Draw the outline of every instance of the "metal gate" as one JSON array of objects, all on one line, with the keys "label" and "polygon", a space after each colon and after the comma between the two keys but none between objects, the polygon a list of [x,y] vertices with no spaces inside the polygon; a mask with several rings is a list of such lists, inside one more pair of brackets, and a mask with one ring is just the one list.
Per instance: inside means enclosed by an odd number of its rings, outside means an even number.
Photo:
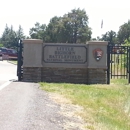
[{"label": "metal gate", "polygon": [[23,40],[19,39],[17,45],[18,59],[17,67],[17,71],[18,81],[21,81],[23,77],[23,55],[22,57],[23,47],[22,41]]},{"label": "metal gate", "polygon": [[129,70],[130,65],[129,67],[130,55],[129,57],[130,53],[129,54],[130,47],[128,46],[108,46],[107,61],[108,62],[107,65],[108,65],[107,76],[108,84],[110,83],[110,79],[128,79],[129,77],[129,71],[130,69]]}]

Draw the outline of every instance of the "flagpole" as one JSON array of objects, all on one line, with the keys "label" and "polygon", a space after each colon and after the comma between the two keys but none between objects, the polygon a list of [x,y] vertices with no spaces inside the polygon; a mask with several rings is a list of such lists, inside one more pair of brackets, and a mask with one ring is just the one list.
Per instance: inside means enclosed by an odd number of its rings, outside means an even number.
[{"label": "flagpole", "polygon": [[103,18],[101,21],[101,38],[103,34],[102,35],[103,27]]}]

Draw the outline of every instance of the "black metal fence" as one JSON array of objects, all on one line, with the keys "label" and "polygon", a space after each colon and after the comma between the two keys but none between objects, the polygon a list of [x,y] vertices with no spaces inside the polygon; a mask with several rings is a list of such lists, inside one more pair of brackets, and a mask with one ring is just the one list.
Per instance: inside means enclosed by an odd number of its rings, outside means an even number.
[{"label": "black metal fence", "polygon": [[23,55],[22,57],[23,47],[22,41],[20,38],[18,41],[18,45],[17,43],[18,47],[17,50],[18,48],[17,52],[18,50],[18,57],[17,70],[18,81],[21,81],[23,77]]},{"label": "black metal fence", "polygon": [[125,79],[129,79],[129,69],[130,71],[129,66],[130,58],[129,54],[130,55],[129,51],[130,53],[130,47],[128,46],[108,46],[107,61],[108,66],[107,75],[108,84],[110,83],[110,79],[123,79],[121,78]]}]

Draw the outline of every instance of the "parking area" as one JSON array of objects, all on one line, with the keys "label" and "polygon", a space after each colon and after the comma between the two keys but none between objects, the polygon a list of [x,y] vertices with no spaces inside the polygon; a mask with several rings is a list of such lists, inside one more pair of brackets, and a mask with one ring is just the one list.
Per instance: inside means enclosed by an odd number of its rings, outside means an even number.
[{"label": "parking area", "polygon": [[17,57],[17,51],[14,49],[7,48],[3,47],[0,47],[0,58],[1,62],[3,60],[11,60],[9,59],[13,60],[17,60],[18,55]]}]

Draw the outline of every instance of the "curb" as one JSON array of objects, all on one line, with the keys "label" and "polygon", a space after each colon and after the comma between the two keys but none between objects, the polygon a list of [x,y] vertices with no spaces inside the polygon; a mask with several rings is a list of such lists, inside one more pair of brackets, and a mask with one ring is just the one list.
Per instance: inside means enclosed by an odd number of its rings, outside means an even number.
[{"label": "curb", "polygon": [[17,65],[17,63],[12,62],[8,60],[7,61],[7,62],[13,64],[13,65]]}]

